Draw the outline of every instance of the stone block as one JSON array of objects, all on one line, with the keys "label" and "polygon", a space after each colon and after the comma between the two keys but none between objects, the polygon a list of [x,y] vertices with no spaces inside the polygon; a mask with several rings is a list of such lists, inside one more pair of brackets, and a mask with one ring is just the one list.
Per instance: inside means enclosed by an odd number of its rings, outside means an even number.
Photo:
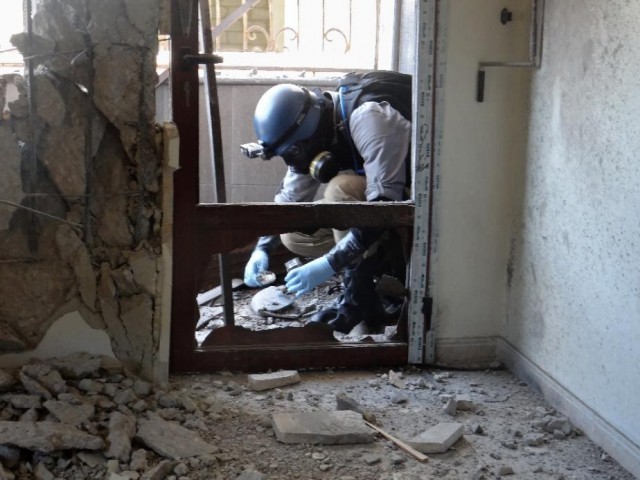
[{"label": "stone block", "polygon": [[300,377],[297,371],[293,370],[284,370],[276,372],[263,374],[254,374],[248,375],[248,383],[250,388],[255,391],[260,391],[277,388],[288,385],[294,384],[300,382]]},{"label": "stone block", "polygon": [[451,416],[455,416],[457,411],[457,401],[455,396],[451,396],[448,400],[443,408],[444,412]]},{"label": "stone block", "polygon": [[58,450],[72,449],[99,450],[104,447],[104,442],[101,437],[89,434],[69,425],[49,421],[33,422],[0,421],[0,445],[9,445],[30,450],[35,450],[46,453]]},{"label": "stone block", "polygon": [[140,442],[162,456],[171,459],[188,458],[197,456],[201,456],[213,453],[217,450],[217,447],[211,445],[202,439],[195,433],[177,423],[166,421],[160,418],[153,417],[148,419],[142,418],[138,420],[138,426],[135,438]]},{"label": "stone block", "polygon": [[310,444],[345,444],[370,443],[374,441],[374,435],[371,429],[367,427],[361,415],[356,412],[347,410],[332,412],[325,411],[305,412],[293,412],[274,414],[272,418],[272,426],[277,439],[283,443],[293,444],[297,443]]},{"label": "stone block", "polygon": [[457,409],[459,411],[475,411],[476,407],[475,403],[473,401],[470,396],[466,395],[456,395]]},{"label": "stone block", "polygon": [[524,435],[523,439],[527,446],[539,446],[543,444],[545,440],[543,434],[537,433],[530,433],[525,435]]},{"label": "stone block", "polygon": [[407,441],[409,445],[420,452],[427,454],[432,453],[444,453],[463,435],[463,425],[456,423],[441,423]]},{"label": "stone block", "polygon": [[337,411],[350,410],[361,414],[365,420],[376,425],[377,421],[375,414],[366,409],[356,400],[350,397],[341,391],[340,393],[336,394],[336,407]]}]

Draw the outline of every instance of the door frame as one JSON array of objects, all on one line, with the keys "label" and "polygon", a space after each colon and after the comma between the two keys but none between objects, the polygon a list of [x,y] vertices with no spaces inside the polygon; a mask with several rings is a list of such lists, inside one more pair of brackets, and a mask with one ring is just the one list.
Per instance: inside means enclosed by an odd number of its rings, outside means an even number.
[{"label": "door frame", "polygon": [[[257,371],[286,368],[363,367],[404,365],[408,363],[409,348],[406,322],[399,324],[398,341],[379,343],[344,343],[337,341],[325,328],[305,327],[253,332],[233,326],[223,327],[216,341],[203,348],[196,345],[195,332],[199,311],[196,299],[203,273],[212,255],[229,252],[256,239],[259,235],[276,234],[308,227],[399,227],[412,228],[415,216],[414,202],[400,202],[319,204],[311,203],[289,204],[199,204],[199,170],[198,166],[199,124],[198,118],[199,92],[198,67],[184,62],[184,56],[198,54],[198,0],[171,0],[171,80],[173,120],[179,132],[179,167],[174,174],[173,249],[173,265],[169,368],[171,373],[190,373],[226,370]],[[424,327],[431,323],[423,311]],[[423,345],[426,328],[421,338],[413,339]],[[415,73],[421,74],[418,64]]]}]

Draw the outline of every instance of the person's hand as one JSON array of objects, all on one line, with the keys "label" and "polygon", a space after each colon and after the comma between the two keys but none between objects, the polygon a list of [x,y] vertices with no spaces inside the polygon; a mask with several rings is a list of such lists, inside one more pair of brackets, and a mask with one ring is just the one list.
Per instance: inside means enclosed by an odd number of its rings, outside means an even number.
[{"label": "person's hand", "polygon": [[288,293],[294,293],[297,298],[305,293],[308,293],[320,284],[330,279],[335,273],[328,260],[324,257],[320,257],[300,267],[291,270],[285,277],[286,286]]},{"label": "person's hand", "polygon": [[245,267],[244,274],[244,283],[250,287],[259,287],[260,285],[257,278],[259,274],[267,270],[269,266],[269,256],[263,249],[255,249]]}]

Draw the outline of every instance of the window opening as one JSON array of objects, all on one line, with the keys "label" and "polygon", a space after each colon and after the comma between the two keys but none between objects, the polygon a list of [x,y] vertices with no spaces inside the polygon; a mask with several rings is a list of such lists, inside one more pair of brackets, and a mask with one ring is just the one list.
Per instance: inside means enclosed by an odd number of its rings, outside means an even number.
[{"label": "window opening", "polygon": [[[356,38],[354,21],[366,6],[365,18],[372,17],[374,22],[367,22],[367,29],[361,30],[368,38],[366,48],[369,63],[348,65],[349,57],[344,60],[345,71],[367,66],[373,70],[378,63],[378,50],[380,43],[380,12],[383,4],[388,7],[396,2],[303,2],[264,1],[250,9],[245,2],[237,7],[242,10],[242,21],[225,24],[225,18],[234,17],[233,11],[224,16],[218,1],[210,11],[218,16],[212,23],[225,26],[219,30],[215,41],[224,62],[215,66],[217,71],[223,70],[231,54],[231,62],[251,58],[276,59],[287,66],[294,66],[304,55],[306,64],[315,70],[324,61],[323,54],[332,56],[334,63],[338,50],[342,59],[362,44],[362,39]],[[273,268],[273,280],[261,288],[248,288],[242,285],[243,268],[253,248],[251,243],[238,257],[234,278],[234,326],[253,331],[266,331],[287,328],[304,327],[310,318],[322,310],[329,310],[344,297],[344,273],[340,272],[311,292],[298,298],[288,295],[284,289],[285,263],[297,257],[283,247],[270,253],[270,263]],[[225,158],[232,173],[231,183],[237,181],[242,169],[247,179],[255,176],[262,169],[268,169],[270,175],[277,174],[272,190],[257,201],[273,202],[273,195],[286,169],[279,157],[267,163],[257,159],[249,160],[240,155],[236,144],[229,146],[239,136],[235,132],[224,135]],[[198,346],[207,346],[208,340],[217,330],[225,327],[222,290],[216,282],[210,282],[197,297],[200,315],[195,334]],[[344,333],[332,331],[333,339],[345,342],[359,342],[366,338],[375,342],[387,342],[395,337],[398,321],[405,313],[401,302],[390,301],[388,305],[393,321],[378,332],[370,333],[362,326]],[[247,87],[242,85],[230,86],[223,83],[222,87],[231,93],[219,96],[223,102],[225,98],[240,98],[239,90]],[[334,23],[327,14],[329,8],[341,8],[343,24]],[[340,75],[335,74],[332,82],[320,83],[314,86],[323,90],[333,90]],[[262,18],[265,22],[261,25],[256,25],[256,10],[260,4],[264,8]],[[304,32],[285,26],[288,19],[306,27]],[[242,123],[234,119],[224,123],[232,125],[251,124],[252,117],[248,115]],[[229,197],[231,202],[237,202],[241,195],[232,185]],[[213,256],[207,271],[215,277],[218,267]],[[315,40],[309,40],[312,23],[317,25]],[[251,45],[259,33],[263,38],[262,46]],[[300,84],[300,77],[304,70],[300,69],[291,83]],[[406,246],[409,235],[394,240]],[[387,282],[405,283],[405,278],[387,279]],[[232,36],[232,24],[237,32],[242,28],[242,34]],[[259,94],[249,108],[252,115]],[[405,289],[401,286],[400,298],[406,294]],[[336,50],[337,40],[341,40],[341,46]],[[321,52],[314,56],[307,53]],[[247,203],[246,196],[240,202]],[[315,61],[309,65],[309,58]],[[248,140],[254,137],[250,132]],[[304,263],[311,258],[303,258]]]},{"label": "window opening", "polygon": [[[219,75],[232,77],[245,75],[270,77],[288,71],[295,75],[305,71],[309,74],[315,73],[369,69],[394,69],[397,56],[397,47],[394,41],[398,27],[398,0],[209,0],[209,6],[215,51],[224,57],[224,63],[217,68]],[[159,55],[159,66],[168,65],[170,45],[161,43]]]},{"label": "window opening", "polygon": [[17,49],[11,42],[11,35],[23,32],[23,0],[3,0],[3,11],[0,17],[0,75],[24,74],[24,61],[22,56]]}]

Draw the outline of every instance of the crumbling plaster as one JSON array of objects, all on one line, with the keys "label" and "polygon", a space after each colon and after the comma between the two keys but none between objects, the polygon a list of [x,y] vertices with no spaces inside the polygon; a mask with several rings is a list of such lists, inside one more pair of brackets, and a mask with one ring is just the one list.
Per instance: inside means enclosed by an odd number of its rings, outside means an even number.
[{"label": "crumbling plaster", "polygon": [[101,333],[83,348],[104,354],[103,338],[108,338],[113,354],[134,371],[151,378],[157,370],[161,322],[160,294],[163,286],[161,222],[162,218],[162,138],[155,120],[156,57],[161,6],[160,0],[33,0],[33,37],[18,32],[11,39],[25,57],[33,60],[33,77],[10,76],[2,79],[18,93],[18,98],[8,98],[8,109],[0,125],[1,181],[0,235],[0,352],[31,352],[57,323],[58,332],[69,332],[73,325],[83,332],[89,327]]}]

